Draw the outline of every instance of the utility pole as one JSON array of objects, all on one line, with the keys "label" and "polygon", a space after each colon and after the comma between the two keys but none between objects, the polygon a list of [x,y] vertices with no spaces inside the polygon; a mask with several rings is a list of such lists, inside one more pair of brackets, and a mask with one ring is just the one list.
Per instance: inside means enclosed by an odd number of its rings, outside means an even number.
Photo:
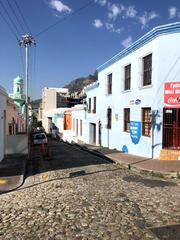
[{"label": "utility pole", "polygon": [[28,135],[28,125],[29,121],[28,110],[28,68],[29,52],[29,47],[31,47],[31,45],[37,46],[36,45],[36,43],[33,37],[32,36],[27,34],[28,35],[23,35],[19,41],[20,47],[22,44],[25,48],[26,52],[26,72],[25,70],[26,74],[26,99],[25,103],[26,107],[26,132]]}]

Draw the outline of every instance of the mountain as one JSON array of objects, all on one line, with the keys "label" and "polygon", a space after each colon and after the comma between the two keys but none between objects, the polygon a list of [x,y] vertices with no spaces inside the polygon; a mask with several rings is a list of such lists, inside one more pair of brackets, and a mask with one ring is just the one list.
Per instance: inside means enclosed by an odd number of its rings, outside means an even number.
[{"label": "mountain", "polygon": [[33,109],[38,109],[40,106],[41,99],[36,99],[38,100],[31,101],[30,103]]},{"label": "mountain", "polygon": [[70,83],[64,86],[64,88],[68,88],[70,93],[75,92],[81,92],[84,87],[96,81],[97,79],[97,74],[95,73],[94,75],[90,75],[86,77],[81,77],[71,81]]}]

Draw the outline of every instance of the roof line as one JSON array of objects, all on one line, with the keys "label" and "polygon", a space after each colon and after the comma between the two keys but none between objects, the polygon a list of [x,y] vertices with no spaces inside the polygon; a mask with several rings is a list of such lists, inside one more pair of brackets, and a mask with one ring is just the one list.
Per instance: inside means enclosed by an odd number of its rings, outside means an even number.
[{"label": "roof line", "polygon": [[175,23],[158,26],[154,28],[150,31],[137,40],[128,47],[123,50],[106,62],[98,67],[97,70],[99,72],[126,56],[143,46],[149,42],[162,35],[175,33],[180,32],[180,22],[175,22]]}]

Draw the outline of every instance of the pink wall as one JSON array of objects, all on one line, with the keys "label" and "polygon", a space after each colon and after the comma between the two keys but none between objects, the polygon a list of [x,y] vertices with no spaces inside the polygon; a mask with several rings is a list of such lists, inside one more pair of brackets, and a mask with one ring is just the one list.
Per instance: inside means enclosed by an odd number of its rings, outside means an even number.
[{"label": "pink wall", "polygon": [[13,100],[14,99],[12,99],[8,97],[7,102],[6,119],[6,135],[16,134],[16,129],[18,117],[18,110]]}]

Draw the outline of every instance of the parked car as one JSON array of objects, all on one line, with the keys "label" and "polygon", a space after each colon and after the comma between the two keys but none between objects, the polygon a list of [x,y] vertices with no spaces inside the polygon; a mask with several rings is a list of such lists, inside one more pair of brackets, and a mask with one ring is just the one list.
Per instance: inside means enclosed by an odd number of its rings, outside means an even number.
[{"label": "parked car", "polygon": [[32,135],[33,143],[34,145],[45,144],[49,143],[48,142],[48,141],[47,137],[45,133],[35,133]]}]

